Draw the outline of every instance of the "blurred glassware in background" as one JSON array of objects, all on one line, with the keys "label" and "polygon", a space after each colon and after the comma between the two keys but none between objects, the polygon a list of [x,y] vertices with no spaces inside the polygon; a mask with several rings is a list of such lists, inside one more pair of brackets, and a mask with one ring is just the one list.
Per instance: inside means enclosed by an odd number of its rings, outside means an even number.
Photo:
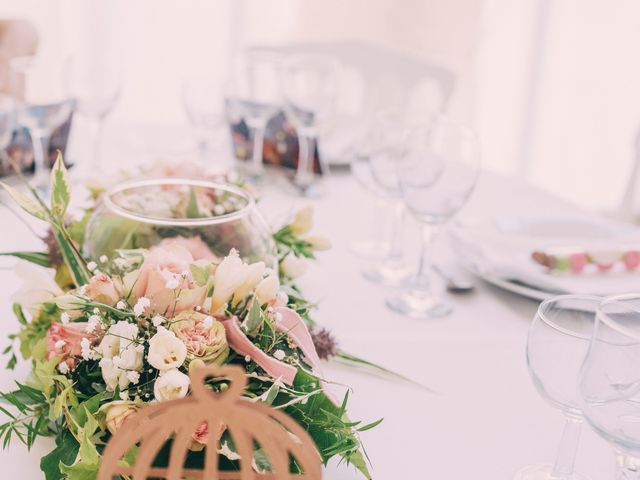
[{"label": "blurred glassware in background", "polygon": [[613,447],[616,460],[615,480],[628,480],[640,478],[640,293],[605,298],[598,307],[590,345],[580,373],[579,388],[579,400],[584,416],[595,431]]},{"label": "blurred glassware in background", "polygon": [[21,57],[13,59],[10,63],[11,73],[10,83],[12,95],[16,103],[16,123],[27,128],[33,142],[34,160],[34,175],[32,185],[42,191],[47,191],[49,182],[49,171],[51,164],[49,156],[49,146],[50,136],[53,130],[67,120],[73,109],[73,102],[70,95],[69,86],[69,60],[57,61],[53,58],[29,57]]},{"label": "blurred glassware in background", "polygon": [[[164,178],[124,182],[107,191],[87,224],[84,247],[86,254],[97,262],[103,255],[113,259],[117,250],[144,248],[166,243],[176,243],[190,251],[195,260],[204,259],[210,260],[223,258],[232,249],[236,249],[241,257],[249,262],[263,261],[270,267],[277,268],[277,259],[274,242],[270,229],[259,211],[252,196],[245,190],[231,185],[206,181],[175,178]],[[131,252],[133,257],[139,254]]]},{"label": "blurred glassware in background", "polygon": [[574,463],[578,446],[583,416],[578,397],[578,381],[580,369],[589,347],[589,342],[595,319],[595,312],[602,298],[592,296],[562,295],[547,300],[540,305],[529,329],[526,351],[527,366],[535,387],[541,397],[564,414],[566,421],[564,431],[554,464],[531,466],[522,469],[515,476],[515,480],[582,480],[588,478],[574,473]]},{"label": "blurred glassware in background", "polygon": [[243,118],[250,130],[253,143],[252,150],[252,159],[250,163],[242,166],[242,170],[250,179],[257,180],[263,174],[263,151],[265,130],[268,122],[281,106],[281,93],[278,56],[272,53],[259,51],[247,51],[234,63],[230,77],[227,82],[226,89],[227,112],[231,118]]},{"label": "blurred glassware in background", "polygon": [[403,283],[410,274],[410,269],[405,260],[404,248],[405,208],[401,198],[401,194],[397,171],[397,164],[405,154],[407,136],[409,131],[405,123],[401,111],[388,110],[377,114],[367,134],[368,150],[368,163],[375,192],[388,201],[393,212],[388,252],[381,261],[363,271],[364,277],[373,282],[393,286]]},{"label": "blurred glassware in background", "polygon": [[15,128],[15,104],[12,97],[8,95],[0,94],[0,155],[4,155],[6,147],[9,145]]},{"label": "blurred glassware in background", "polygon": [[102,54],[98,51],[92,51],[93,55],[87,58],[74,58],[70,65],[69,73],[70,77],[69,91],[75,102],[76,110],[88,124],[91,144],[90,157],[81,159],[78,166],[79,170],[86,175],[91,175],[104,169],[101,159],[101,146],[102,135],[105,119],[112,111],[117,102],[122,88],[123,76],[122,67],[119,61],[112,55],[108,56]]},{"label": "blurred glassware in background", "polygon": [[[289,121],[294,127],[298,136],[299,148],[299,157],[296,172],[293,178],[293,184],[297,189],[299,193],[305,196],[315,196],[321,193],[317,181],[317,176],[314,171],[314,153],[318,145],[318,140],[322,135],[324,130],[329,128],[335,114],[335,106],[338,84],[337,74],[338,70],[337,62],[330,56],[310,54],[288,56],[283,63],[281,73],[285,112]],[[323,164],[323,176],[328,173],[327,165]],[[322,153],[318,156],[322,160]]]},{"label": "blurred glassware in background", "polygon": [[227,133],[224,128],[225,122],[223,86],[218,75],[200,75],[188,77],[183,83],[182,94],[186,114],[194,129],[197,140],[200,159],[203,163],[207,163],[211,154],[221,143],[221,135]]},{"label": "blurred glassware in background", "polygon": [[[479,175],[480,161],[479,143],[476,135],[471,129],[452,123],[440,116],[430,127],[413,128],[406,140],[402,151],[394,154],[399,159],[392,164],[396,171],[388,171],[388,162],[384,162],[384,167],[379,173],[381,181],[397,187],[405,206],[422,229],[422,245],[417,273],[409,282],[405,291],[388,299],[386,304],[393,310],[412,317],[435,317],[449,314],[452,307],[434,292],[434,276],[432,253],[433,243],[439,232],[439,227],[451,219],[464,206],[474,189]],[[374,166],[377,159],[372,157]]]},{"label": "blurred glassware in background", "polygon": [[350,171],[355,180],[363,189],[368,195],[368,198],[372,200],[371,211],[371,224],[366,237],[355,241],[350,246],[350,251],[359,257],[369,260],[375,260],[383,258],[388,255],[390,246],[389,240],[385,233],[384,224],[391,205],[389,199],[377,184],[374,179],[369,160],[369,153],[366,151],[361,151],[354,155],[350,165]]}]

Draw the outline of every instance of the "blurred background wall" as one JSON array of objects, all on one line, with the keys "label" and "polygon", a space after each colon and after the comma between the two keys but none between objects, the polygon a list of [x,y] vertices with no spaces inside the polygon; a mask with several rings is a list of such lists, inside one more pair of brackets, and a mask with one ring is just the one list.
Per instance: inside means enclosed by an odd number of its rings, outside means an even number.
[{"label": "blurred background wall", "polygon": [[234,53],[249,45],[358,40],[432,58],[455,69],[460,78],[450,110],[451,115],[476,127],[480,134],[485,168],[526,178],[531,182],[586,207],[612,212],[617,208],[630,173],[634,154],[634,138],[640,123],[640,66],[635,61],[636,45],[640,45],[640,3],[634,0],[407,0],[393,2],[382,0],[134,0],[93,1],[89,0],[0,0],[0,18],[22,17],[32,21],[40,33],[42,49],[70,53],[90,60],[96,48],[120,58],[126,74],[122,96],[109,122],[131,125],[150,124],[187,124],[179,91],[186,75],[206,71],[224,76]]}]

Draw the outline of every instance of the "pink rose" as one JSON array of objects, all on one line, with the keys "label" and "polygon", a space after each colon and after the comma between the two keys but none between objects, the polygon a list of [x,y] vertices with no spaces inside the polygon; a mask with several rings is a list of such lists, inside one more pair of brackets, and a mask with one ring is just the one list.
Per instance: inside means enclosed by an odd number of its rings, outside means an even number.
[{"label": "pink rose", "polygon": [[61,356],[61,361],[65,361],[71,370],[75,367],[75,358],[81,355],[82,350],[81,343],[83,339],[87,338],[92,345],[97,343],[101,334],[100,330],[91,333],[87,333],[88,322],[80,322],[64,324],[53,322],[46,335],[47,343],[47,359],[51,360],[56,357]]},{"label": "pink rose", "polygon": [[193,280],[189,265],[194,262],[193,255],[184,247],[176,244],[154,247],[146,257],[139,271],[132,273],[138,277],[133,280],[133,293],[137,298],[146,297],[150,302],[150,310],[146,313],[156,313],[171,317],[180,312],[190,310],[204,302],[206,295],[206,286],[201,287]]},{"label": "pink rose", "polygon": [[115,284],[112,279],[103,273],[98,273],[91,278],[86,289],[86,294],[91,300],[111,306],[115,306],[118,301],[122,298],[122,290],[120,286]]},{"label": "pink rose", "polygon": [[640,251],[627,251],[623,256],[623,261],[627,270],[635,270],[640,264]]},{"label": "pink rose", "polygon": [[161,247],[174,244],[183,247],[189,251],[195,261],[201,260],[214,261],[218,264],[219,258],[210,249],[206,243],[202,240],[200,236],[186,237],[179,236],[177,237],[163,239],[160,243]]},{"label": "pink rose", "polygon": [[[189,448],[193,451],[201,451],[207,444],[209,440],[209,427],[207,422],[202,422],[197,428],[192,437],[193,441]],[[222,434],[226,428],[225,424],[220,423],[218,439],[222,436]]]}]

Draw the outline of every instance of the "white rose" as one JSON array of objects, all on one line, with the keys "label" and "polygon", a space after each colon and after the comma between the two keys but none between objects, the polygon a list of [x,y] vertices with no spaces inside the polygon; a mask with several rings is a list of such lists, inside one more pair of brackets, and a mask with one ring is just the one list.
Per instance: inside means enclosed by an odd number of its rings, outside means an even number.
[{"label": "white rose", "polygon": [[282,270],[286,276],[291,278],[295,278],[299,277],[304,274],[307,270],[309,266],[308,261],[304,258],[295,256],[294,254],[289,254],[282,260],[281,265]]},{"label": "white rose", "polygon": [[185,397],[188,391],[190,383],[190,380],[188,376],[176,369],[165,371],[155,382],[154,387],[154,396],[157,401],[163,401],[177,399]]},{"label": "white rose", "polygon": [[296,213],[296,214],[290,226],[292,233],[299,236],[303,235],[311,231],[313,227],[313,219],[314,211],[312,206],[308,205]]},{"label": "white rose", "polygon": [[43,303],[53,300],[55,297],[63,294],[62,290],[55,281],[55,270],[53,269],[40,267],[25,261],[20,261],[15,266],[14,271],[22,281],[22,285],[11,297],[12,301],[21,305],[30,313],[34,315]]},{"label": "white rose", "polygon": [[138,329],[137,325],[123,321],[119,321],[108,329],[101,342],[96,349],[98,353],[102,358],[100,364],[102,375],[107,387],[107,391],[114,391],[117,385],[122,390],[126,389],[131,382],[128,375],[129,371],[138,371],[142,369],[143,363],[144,347],[136,341],[138,333]]},{"label": "white rose", "polygon": [[278,277],[274,275],[271,275],[261,281],[256,288],[255,294],[261,306],[262,305],[269,302],[276,297],[280,284]]},{"label": "white rose", "polygon": [[147,360],[152,366],[161,371],[171,370],[177,368],[183,364],[186,358],[187,350],[185,345],[173,332],[161,327],[160,327],[157,332],[149,341],[149,350]]},{"label": "white rose", "polygon": [[241,287],[246,280],[249,272],[249,266],[243,262],[235,249],[232,249],[227,257],[225,257],[216,269],[214,279],[214,289],[211,301],[211,311],[215,313],[225,304],[237,289]]},{"label": "white rose", "polygon": [[265,266],[264,262],[257,262],[248,266],[245,282],[234,292],[232,304],[235,306],[243,300],[260,281],[265,270]]}]

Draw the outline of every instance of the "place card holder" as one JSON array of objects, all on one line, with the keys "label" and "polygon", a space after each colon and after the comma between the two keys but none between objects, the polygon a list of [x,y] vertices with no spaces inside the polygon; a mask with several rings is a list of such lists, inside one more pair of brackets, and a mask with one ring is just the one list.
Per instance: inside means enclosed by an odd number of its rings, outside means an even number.
[{"label": "place card holder", "polygon": [[[121,428],[109,441],[103,453],[98,480],[111,480],[119,475],[126,475],[135,480],[154,478],[177,480],[187,477],[210,480],[246,480],[253,479],[276,480],[321,480],[321,459],[313,441],[306,431],[294,420],[283,412],[263,403],[249,401],[241,396],[247,385],[244,369],[237,366],[214,367],[208,366],[194,369],[190,372],[192,395],[181,399],[147,405],[126,420]],[[204,452],[204,465],[202,469],[184,467],[187,451],[196,430],[203,422],[207,422],[209,434]],[[240,459],[238,471],[219,471],[218,445],[225,429],[229,431]],[[257,442],[268,458],[272,472],[266,473],[257,472],[253,466],[254,442]],[[226,378],[230,380],[229,388],[222,393],[213,393],[204,383],[209,378]],[[173,439],[166,467],[155,467],[154,461],[169,439]],[[132,447],[138,445],[135,464],[129,467],[121,461]],[[292,458],[303,472],[299,474],[289,472]]]}]

